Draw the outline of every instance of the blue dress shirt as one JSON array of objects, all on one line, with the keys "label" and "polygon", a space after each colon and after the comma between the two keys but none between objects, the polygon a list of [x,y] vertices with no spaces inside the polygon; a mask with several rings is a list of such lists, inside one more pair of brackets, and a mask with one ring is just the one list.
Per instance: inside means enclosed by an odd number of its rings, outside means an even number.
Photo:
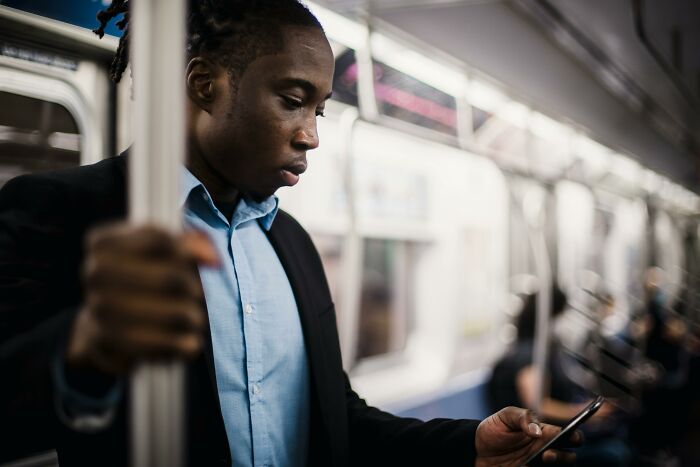
[{"label": "blue dress shirt", "polygon": [[[263,230],[269,230],[278,209],[278,198],[271,197],[259,203],[246,198],[240,200],[230,221],[216,208],[207,190],[191,172],[183,168],[183,186],[181,194],[184,228],[201,230],[210,237],[221,260],[220,268],[200,267],[200,275],[205,295],[212,339],[215,371],[220,403],[234,466],[279,466],[300,467],[307,465],[310,407],[309,370],[302,330],[295,299],[285,272]],[[67,425],[81,431],[94,431],[105,427],[113,418],[116,405],[121,397],[123,382],[119,381],[104,397],[96,398],[70,388],[64,373],[63,351],[59,350],[51,369],[58,396],[57,413]]]},{"label": "blue dress shirt", "polygon": [[205,295],[211,331],[216,378],[221,407],[234,466],[304,466],[307,460],[310,408],[309,370],[301,325],[294,295],[285,272],[263,229],[269,230],[278,209],[278,199],[272,196],[258,203],[248,198],[240,199],[231,219],[227,219],[215,206],[205,187],[188,171],[184,169],[182,198],[185,229],[196,229],[209,235],[221,260],[221,268],[199,267]]}]

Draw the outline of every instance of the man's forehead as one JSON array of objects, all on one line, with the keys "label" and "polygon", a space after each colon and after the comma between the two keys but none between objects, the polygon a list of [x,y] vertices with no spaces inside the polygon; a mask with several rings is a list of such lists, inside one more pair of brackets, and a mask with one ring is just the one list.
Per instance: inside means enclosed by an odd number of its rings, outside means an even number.
[{"label": "man's forehead", "polygon": [[315,28],[300,26],[286,26],[281,29],[282,36],[284,43],[283,50],[289,52],[296,50],[306,50],[311,52],[326,53],[332,54],[332,50],[323,30]]},{"label": "man's forehead", "polygon": [[309,28],[294,28],[285,35],[285,46],[279,53],[263,56],[256,60],[261,67],[274,74],[277,80],[298,81],[296,82],[306,81],[315,85],[320,81],[332,80],[335,62],[332,50],[324,34],[321,30]]},{"label": "man's forehead", "polygon": [[293,51],[285,51],[275,54],[262,56],[255,60],[251,65],[256,65],[266,71],[275,75],[275,78],[281,79],[292,78],[300,78],[311,80],[310,76],[316,76],[317,80],[322,75],[330,75],[331,79],[334,68],[334,59],[332,53],[329,54],[313,49],[298,47]]}]

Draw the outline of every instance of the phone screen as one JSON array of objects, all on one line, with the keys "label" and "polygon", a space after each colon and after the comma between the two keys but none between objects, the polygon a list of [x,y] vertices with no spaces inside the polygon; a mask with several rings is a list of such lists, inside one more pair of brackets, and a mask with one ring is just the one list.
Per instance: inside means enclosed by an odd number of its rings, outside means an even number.
[{"label": "phone screen", "polygon": [[571,419],[562,429],[557,435],[550,440],[536,452],[526,460],[524,464],[526,465],[530,464],[542,454],[546,450],[552,447],[560,439],[567,437],[570,433],[587,420],[602,406],[605,401],[604,396],[597,396],[594,400],[580,412]]}]

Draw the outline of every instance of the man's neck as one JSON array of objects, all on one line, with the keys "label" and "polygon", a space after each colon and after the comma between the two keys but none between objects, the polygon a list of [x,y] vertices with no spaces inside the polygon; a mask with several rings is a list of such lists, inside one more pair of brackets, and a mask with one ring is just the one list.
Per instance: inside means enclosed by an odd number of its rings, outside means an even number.
[{"label": "man's neck", "polygon": [[203,156],[190,154],[185,164],[188,170],[202,183],[209,193],[218,209],[219,204],[226,205],[233,205],[234,209],[240,196],[239,190],[229,184],[217,173],[216,169],[209,164]]},{"label": "man's neck", "polygon": [[223,214],[226,219],[231,220],[234,212],[240,198],[237,198],[233,201],[225,201],[213,199],[214,204],[219,211]]}]

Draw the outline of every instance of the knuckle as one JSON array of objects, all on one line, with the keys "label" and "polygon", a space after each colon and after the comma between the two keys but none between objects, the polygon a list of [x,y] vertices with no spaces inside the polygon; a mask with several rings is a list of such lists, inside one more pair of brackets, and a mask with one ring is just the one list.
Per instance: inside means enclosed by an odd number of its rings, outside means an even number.
[{"label": "knuckle", "polygon": [[151,225],[140,226],[135,232],[133,236],[134,242],[137,242],[140,248],[150,256],[157,257],[168,257],[173,255],[175,251],[175,242],[172,234],[161,228]]},{"label": "knuckle", "polygon": [[177,314],[177,323],[181,329],[195,330],[195,331],[203,329],[204,320],[201,311],[198,306],[191,304],[182,305]]},{"label": "knuckle", "polygon": [[188,357],[193,357],[197,355],[201,349],[202,343],[202,339],[196,334],[192,333],[182,337],[179,341],[178,346],[178,350],[183,356]]},{"label": "knuckle", "polygon": [[202,309],[197,304],[190,309],[190,315],[193,322],[197,328],[203,328],[206,320]]}]

